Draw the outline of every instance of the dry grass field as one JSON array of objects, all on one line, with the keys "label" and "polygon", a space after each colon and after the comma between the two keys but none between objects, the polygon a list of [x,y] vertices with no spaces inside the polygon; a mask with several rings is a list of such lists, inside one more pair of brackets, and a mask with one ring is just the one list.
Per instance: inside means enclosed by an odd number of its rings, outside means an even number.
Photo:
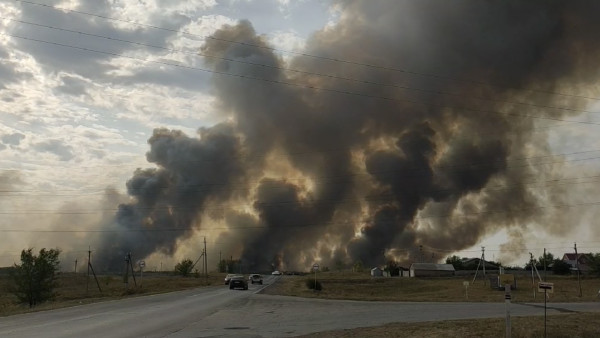
[{"label": "dry grass field", "polygon": [[92,275],[88,280],[86,274],[64,273],[59,274],[59,287],[55,290],[56,296],[54,300],[42,304],[31,309],[26,305],[16,303],[16,297],[8,291],[9,276],[0,276],[0,317],[13,314],[51,309],[63,307],[134,296],[168,292],[211,285],[221,285],[225,274],[212,273],[207,280],[203,277],[185,277],[177,276],[167,273],[158,274],[149,272],[145,273],[142,280],[136,274],[137,287],[131,277],[127,289],[122,277],[118,276],[99,276],[98,280],[102,293],[99,289]]},{"label": "dry grass field", "polygon": [[[505,322],[503,318],[494,319],[460,320],[437,322],[409,323],[398,323],[375,327],[323,332],[302,336],[304,338],[342,338],[359,337],[382,338],[406,338],[410,337],[429,338],[452,338],[459,337],[463,338],[486,337],[505,337]],[[596,338],[600,336],[600,313],[578,313],[572,314],[549,316],[547,322],[547,338]],[[511,338],[533,338],[544,337],[544,327],[543,316],[536,317],[512,317],[511,322],[512,329]]]},{"label": "dry grass field", "polygon": [[[478,279],[468,287],[468,300],[465,294],[464,280],[471,282],[473,277],[427,278],[390,278],[378,277],[372,278],[365,273],[341,272],[318,273],[317,277],[322,285],[322,290],[317,292],[308,289],[305,284],[307,279],[314,278],[314,275],[298,276],[285,276],[276,284],[264,290],[264,293],[304,297],[314,297],[328,299],[368,300],[377,301],[457,301],[492,302],[504,301],[504,291],[492,290],[488,281],[485,285],[482,279]],[[554,283],[554,293],[550,295],[549,302],[567,302],[600,301],[598,294],[600,287],[600,278],[581,278],[582,297],[579,297],[579,290],[577,278],[573,276],[549,276],[547,281]],[[531,276],[517,276],[517,289],[512,291],[513,302],[543,302],[543,295],[536,292],[534,299],[534,290],[537,290],[537,278],[534,289],[532,285]]]},{"label": "dry grass field", "polygon": [[[297,276],[284,276],[262,292],[272,294],[329,299],[370,300],[377,301],[443,301],[504,302],[504,291],[493,290],[480,279],[469,286],[469,297],[467,301],[463,281],[471,281],[473,277],[433,278],[370,278],[367,273],[337,272],[318,273],[323,289],[319,293],[306,288],[306,279],[313,279],[315,275]],[[88,280],[85,274],[63,273],[59,275],[59,286],[54,300],[40,305],[32,310],[28,306],[16,304],[16,298],[7,291],[8,276],[0,276],[0,316],[50,309],[148,294],[167,292],[210,285],[223,285],[224,274],[211,274],[208,280],[202,277],[182,277],[169,274],[146,273],[141,284],[135,287],[131,278],[127,289],[120,276],[99,276],[99,282],[103,293],[99,292],[93,277]],[[421,323],[399,323],[375,327],[319,333],[307,336],[312,338],[329,337],[337,338],[346,337],[504,337],[504,319],[480,319]],[[577,313],[548,317],[548,337],[600,337],[600,313]],[[554,283],[555,289],[548,302],[563,302],[600,301],[597,294],[600,287],[600,278],[583,278],[581,282],[583,296],[579,297],[578,278],[571,276],[565,277],[551,276],[547,280]],[[512,322],[513,332],[512,337],[543,337],[543,317],[515,317]],[[530,276],[517,276],[518,289],[513,291],[513,302],[543,302],[542,294],[534,295]]]}]

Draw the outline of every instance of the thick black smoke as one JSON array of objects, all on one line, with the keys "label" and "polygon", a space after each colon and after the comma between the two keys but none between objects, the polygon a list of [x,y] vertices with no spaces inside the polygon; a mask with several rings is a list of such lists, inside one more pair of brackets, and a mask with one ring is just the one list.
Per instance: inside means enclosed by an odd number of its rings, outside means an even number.
[{"label": "thick black smoke", "polygon": [[553,122],[538,117],[561,118],[574,111],[547,107],[585,108],[588,102],[579,97],[549,94],[556,91],[590,97],[600,71],[600,22],[597,18],[600,2],[451,1],[375,1],[344,1],[334,4],[340,13],[339,22],[319,32],[308,41],[305,53],[323,58],[298,56],[286,63],[246,21],[223,27],[207,40],[202,52],[219,58],[207,59],[214,70],[236,76],[214,75],[214,89],[220,110],[230,122],[202,129],[196,139],[175,131],[158,129],[149,141],[148,160],[158,168],[137,171],[127,185],[134,202],[120,206],[116,227],[127,229],[174,229],[170,232],[136,232],[114,235],[105,242],[117,250],[136,250],[141,256],[157,252],[173,254],[178,239],[184,239],[195,231],[212,227],[199,222],[201,217],[211,213],[208,204],[222,208],[224,213],[211,217],[229,228],[217,239],[240,255],[245,265],[253,269],[284,268],[305,268],[313,262],[379,264],[387,254],[408,261],[419,245],[456,251],[474,245],[482,236],[503,228],[512,229],[537,220],[549,210],[539,208],[541,195],[526,184],[543,170],[524,160],[544,153],[544,133],[531,133],[538,125]]}]

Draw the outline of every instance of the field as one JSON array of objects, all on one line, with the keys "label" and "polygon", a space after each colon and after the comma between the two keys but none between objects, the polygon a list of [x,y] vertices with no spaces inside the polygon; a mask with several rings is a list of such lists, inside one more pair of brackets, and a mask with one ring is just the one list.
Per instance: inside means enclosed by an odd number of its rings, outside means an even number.
[{"label": "field", "polygon": [[[504,302],[504,292],[490,289],[489,282],[484,285],[483,280],[479,279],[469,286],[467,300],[463,281],[471,282],[473,277],[433,278],[372,278],[364,274],[334,272],[336,273],[320,273],[316,276],[322,285],[322,290],[317,292],[306,288],[306,280],[315,275],[297,276],[286,276],[278,283],[264,290],[264,293],[328,299],[345,299],[369,301],[439,301]],[[324,332],[303,336],[307,338],[321,338],[370,337],[374,338],[439,337],[504,337],[505,323],[503,317],[494,319],[460,320],[418,323],[396,323],[383,326]],[[600,336],[600,313],[577,313],[549,316],[547,323],[547,337],[591,338]],[[579,297],[579,285],[576,277],[549,276],[548,282],[554,283],[554,293],[550,295],[548,302],[599,302],[600,278],[581,278],[582,297]],[[543,337],[544,331],[543,315],[532,317],[512,317],[512,338],[522,338]],[[513,302],[543,302],[543,294],[533,294],[531,276],[517,276],[517,289],[512,291]]]},{"label": "field", "polygon": [[[463,338],[478,337],[505,337],[505,322],[503,318],[493,319],[463,320],[457,320],[438,322],[408,323],[398,323],[375,327],[323,332],[302,336],[304,338],[341,338],[360,337],[383,338],[406,338],[410,337],[431,338],[452,338],[459,337]],[[578,313],[561,315],[549,316],[547,322],[547,338],[597,338],[600,334],[600,313]],[[533,338],[544,337],[544,327],[543,316],[535,317],[511,317],[511,338]]]},{"label": "field", "polygon": [[[368,300],[377,301],[450,301],[497,302],[504,301],[504,291],[491,290],[489,280],[485,285],[481,278],[468,286],[468,299],[463,285],[465,281],[471,282],[473,277],[423,278],[385,278],[381,277],[373,278],[364,273],[340,272],[318,273],[317,277],[322,286],[322,291],[315,292],[306,288],[306,280],[314,278],[314,275],[298,276],[285,276],[280,282],[266,289],[263,293],[305,297],[314,297],[328,299]],[[579,290],[577,278],[573,276],[549,276],[547,281],[554,283],[554,293],[549,296],[549,302],[568,302],[599,301],[600,278],[581,278],[582,297],[579,297]],[[537,280],[533,289],[532,285],[531,276],[517,276],[517,289],[512,291],[513,302],[543,302],[543,295],[536,292],[534,297],[534,290],[537,290]]]},{"label": "field", "polygon": [[[371,278],[366,273],[338,272],[317,273],[323,290],[316,292],[307,288],[306,281],[315,275],[295,276],[284,276],[275,283],[262,291],[267,294],[336,299],[383,301],[436,301],[504,302],[504,292],[490,289],[489,283],[479,279],[469,286],[467,300],[463,282],[471,281],[473,277],[433,278]],[[85,274],[61,273],[55,299],[36,307],[33,311],[37,311],[115,299],[214,285],[223,285],[224,274],[211,274],[207,280],[203,277],[182,277],[167,273],[145,273],[143,280],[137,279],[138,286],[134,286],[131,277],[127,288],[121,276],[100,276],[98,280],[103,291],[100,292],[93,277],[88,280]],[[503,336],[504,319],[479,319],[420,323],[398,323],[376,327],[318,333],[306,336],[311,338],[331,337],[335,338],[348,337],[498,337]],[[574,313],[548,317],[548,337],[598,337],[600,330],[600,313]],[[554,293],[550,295],[549,302],[599,302],[600,278],[581,278],[582,296],[580,298],[577,278],[572,276],[563,277],[549,276],[548,281],[554,283]],[[512,319],[513,337],[543,337],[543,317],[517,317]],[[0,316],[32,311],[28,306],[16,304],[16,298],[7,291],[8,277],[4,274],[0,279]],[[530,275],[517,276],[517,289],[512,291],[513,302],[543,302],[543,294],[534,294]]]},{"label": "field", "polygon": [[[59,274],[59,286],[56,290],[56,295],[55,299],[35,307],[33,311],[45,310],[63,307],[134,296],[168,292],[211,285],[223,285],[224,274],[218,274],[214,273],[209,276],[208,280],[203,277],[183,277],[174,275],[170,273],[155,273],[149,272],[144,274],[142,281],[136,274],[137,287],[134,284],[134,280],[130,276],[128,288],[120,276],[99,276],[98,280],[102,293],[99,289],[92,275],[88,280],[86,274],[64,273]],[[9,277],[3,274],[0,278],[0,316],[22,313],[32,311],[28,305],[17,304],[15,296],[8,292]]]}]

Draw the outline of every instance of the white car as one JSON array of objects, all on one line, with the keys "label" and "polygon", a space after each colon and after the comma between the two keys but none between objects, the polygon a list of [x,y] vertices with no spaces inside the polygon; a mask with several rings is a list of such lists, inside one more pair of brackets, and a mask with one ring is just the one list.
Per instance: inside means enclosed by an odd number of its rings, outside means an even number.
[{"label": "white car", "polygon": [[276,270],[272,272],[272,275],[282,275],[282,273],[280,271]]}]

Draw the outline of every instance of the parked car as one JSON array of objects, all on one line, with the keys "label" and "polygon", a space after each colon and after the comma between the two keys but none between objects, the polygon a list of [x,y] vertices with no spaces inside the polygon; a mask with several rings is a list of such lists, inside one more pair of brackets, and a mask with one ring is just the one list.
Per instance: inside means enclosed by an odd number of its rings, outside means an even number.
[{"label": "parked car", "polygon": [[224,282],[225,280],[225,285],[228,285],[229,284],[231,279],[236,276],[239,276],[235,274],[229,274],[225,277]]},{"label": "parked car", "polygon": [[263,280],[261,275],[259,274],[253,274],[249,276],[249,281],[253,284],[257,283],[262,285],[263,284]]},{"label": "parked car", "polygon": [[282,273],[280,271],[276,270],[272,272],[272,275],[282,275]]},{"label": "parked car", "polygon": [[244,290],[248,290],[248,286],[247,282],[243,276],[235,275],[237,276],[232,277],[229,282],[229,288],[231,289],[240,288]]}]

